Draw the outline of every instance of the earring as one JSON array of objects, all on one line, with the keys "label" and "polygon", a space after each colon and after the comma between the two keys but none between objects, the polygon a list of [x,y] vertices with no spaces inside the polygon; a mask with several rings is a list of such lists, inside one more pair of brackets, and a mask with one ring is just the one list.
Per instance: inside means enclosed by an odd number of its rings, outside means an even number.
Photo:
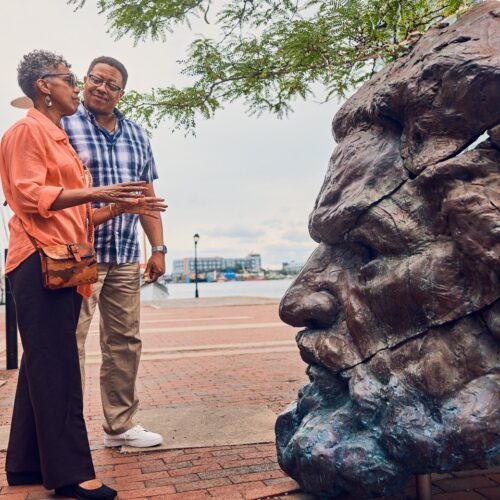
[{"label": "earring", "polygon": [[46,95],[45,100],[47,107],[52,107],[52,103],[53,105],[50,94],[48,95]]}]

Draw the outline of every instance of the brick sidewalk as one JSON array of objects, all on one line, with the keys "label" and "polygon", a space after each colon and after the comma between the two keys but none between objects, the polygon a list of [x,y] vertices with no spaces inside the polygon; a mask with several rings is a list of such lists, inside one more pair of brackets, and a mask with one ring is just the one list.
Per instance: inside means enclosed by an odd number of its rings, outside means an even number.
[{"label": "brick sidewalk", "polygon": [[[278,414],[296,395],[297,391],[307,380],[303,364],[293,343],[296,331],[279,323],[276,304],[243,305],[200,307],[190,307],[184,303],[177,309],[171,300],[167,309],[143,305],[141,323],[143,335],[143,359],[141,363],[138,388],[142,408],[181,408],[194,404],[202,404],[210,407],[252,405],[269,408]],[[87,383],[85,401],[86,419],[98,477],[118,490],[120,499],[199,499],[203,498],[230,499],[284,498],[300,500],[314,498],[297,492],[298,486],[278,468],[274,443],[161,451],[143,454],[123,455],[116,449],[105,449],[102,445],[101,410],[98,376],[99,367],[97,325],[95,319],[88,343]],[[442,500],[500,499],[500,468],[433,476],[434,498]],[[6,485],[5,474],[0,474],[0,500],[51,499],[53,494],[39,486],[25,487],[10,487]],[[0,377],[8,381],[0,390],[0,426],[10,422],[17,373],[13,371],[0,371]],[[415,498],[414,485],[410,483],[400,499]],[[0,454],[0,466],[3,471],[5,452]]]}]

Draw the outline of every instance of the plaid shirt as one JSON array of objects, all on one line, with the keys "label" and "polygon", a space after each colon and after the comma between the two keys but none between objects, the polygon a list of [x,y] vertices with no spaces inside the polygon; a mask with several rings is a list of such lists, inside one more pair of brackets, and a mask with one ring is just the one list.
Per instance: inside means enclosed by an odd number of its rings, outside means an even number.
[{"label": "plaid shirt", "polygon": [[[124,182],[142,180],[149,183],[158,178],[157,172],[149,140],[141,127],[123,116],[119,111],[115,110],[117,120],[114,135],[100,127],[92,113],[81,104],[76,113],[62,119],[62,125],[66,132],[72,145],[92,175],[94,186],[99,186]],[[140,261],[140,250],[137,231],[138,215],[132,214],[123,214],[97,226],[95,233],[95,245],[98,261],[118,264],[136,262]],[[95,207],[105,206],[105,203],[96,203]]]}]

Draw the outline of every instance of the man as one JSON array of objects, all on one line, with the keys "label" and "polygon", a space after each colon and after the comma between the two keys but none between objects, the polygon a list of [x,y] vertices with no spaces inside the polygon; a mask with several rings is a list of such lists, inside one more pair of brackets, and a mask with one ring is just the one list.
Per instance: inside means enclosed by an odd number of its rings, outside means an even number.
[{"label": "man", "polygon": [[[139,332],[140,300],[140,281],[139,268],[140,252],[137,231],[137,220],[139,220],[153,248],[145,272],[145,280],[153,282],[165,273],[165,252],[161,217],[129,214],[119,214],[95,230],[95,244],[99,265],[99,281],[95,284],[92,297],[82,305],[77,334],[83,385],[85,357],[85,342],[96,304],[100,311],[100,342],[102,354],[101,377],[101,394],[104,417],[104,445],[110,447],[124,445],[146,447],[162,444],[162,436],[146,430],[132,420],[138,408],[136,380],[141,351],[141,341]],[[124,117],[116,108],[126,86],[128,74],[123,64],[111,57],[99,57],[93,60],[84,79],[83,102],[74,115],[64,120],[63,125],[73,146],[92,175],[94,186],[140,179],[148,184],[145,196],[154,196],[153,181],[158,177],[149,141],[141,127]],[[114,205],[113,212],[120,209]]]}]

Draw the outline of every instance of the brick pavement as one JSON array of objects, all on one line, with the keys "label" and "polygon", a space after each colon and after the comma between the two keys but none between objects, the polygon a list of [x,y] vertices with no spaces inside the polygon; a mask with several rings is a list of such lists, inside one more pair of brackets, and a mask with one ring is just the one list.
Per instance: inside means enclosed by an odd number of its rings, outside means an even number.
[{"label": "brick pavement", "polygon": [[[178,309],[171,300],[167,308],[143,306],[141,324],[143,330],[144,360],[141,364],[138,387],[142,408],[168,407],[181,409],[189,404],[203,404],[207,406],[229,406],[248,405],[265,406],[278,413],[296,396],[298,388],[306,382],[305,367],[292,343],[296,330],[280,325],[276,304],[216,306],[210,301],[206,307],[189,307],[185,300]],[[89,359],[85,400],[85,411],[93,455],[98,477],[119,490],[119,499],[194,499],[211,498],[232,500],[265,498],[310,499],[314,498],[297,492],[298,485],[278,468],[274,443],[161,451],[143,454],[123,455],[116,449],[105,449],[102,445],[101,412],[98,378],[98,340],[95,320],[88,342]],[[500,499],[500,468],[487,470],[475,470],[433,476],[434,499],[445,500]],[[53,498],[42,486],[21,487],[7,487],[4,473],[0,475],[0,500],[30,500]],[[8,381],[0,390],[0,426],[9,423],[17,374],[13,371],[0,371],[0,377]],[[398,499],[415,498],[415,486],[411,483]],[[2,472],[6,453],[0,453],[0,469]],[[0,363],[5,366],[4,355],[0,352]],[[239,348],[240,354],[230,354]]]}]

